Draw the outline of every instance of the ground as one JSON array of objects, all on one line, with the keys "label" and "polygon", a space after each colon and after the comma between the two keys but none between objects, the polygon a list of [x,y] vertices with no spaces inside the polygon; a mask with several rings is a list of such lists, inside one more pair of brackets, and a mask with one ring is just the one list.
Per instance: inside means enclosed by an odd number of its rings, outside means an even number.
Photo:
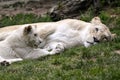
[{"label": "ground", "polygon": [[[112,33],[116,33],[118,35],[117,36],[113,41],[109,42],[103,42],[93,46],[86,48],[82,46],[80,46],[65,50],[65,51],[55,55],[42,57],[36,60],[26,60],[19,62],[13,63],[12,65],[8,66],[0,66],[0,80],[120,80],[120,53],[119,55],[120,49],[120,7],[107,7],[106,9],[102,10],[98,16],[100,17],[103,23],[107,25]],[[47,21],[51,21],[52,20],[48,17],[50,16],[43,17],[39,17],[32,14],[18,14],[18,15],[11,17],[4,17],[0,20],[0,24],[2,27],[4,26],[20,24],[28,23],[39,22],[43,21],[43,22]],[[80,19],[89,22],[93,16],[91,8],[89,8],[85,13],[80,15],[81,16]]]},{"label": "ground", "polygon": [[51,8],[57,4],[59,2],[56,0],[47,0],[35,1],[37,0],[33,1],[24,2],[20,1],[22,2],[17,1],[19,2],[14,2],[14,0],[9,3],[7,1],[5,2],[0,2],[0,16],[2,19],[2,16],[11,16],[22,13],[24,14],[25,13],[31,13],[35,14],[39,16],[44,14],[48,12]]}]

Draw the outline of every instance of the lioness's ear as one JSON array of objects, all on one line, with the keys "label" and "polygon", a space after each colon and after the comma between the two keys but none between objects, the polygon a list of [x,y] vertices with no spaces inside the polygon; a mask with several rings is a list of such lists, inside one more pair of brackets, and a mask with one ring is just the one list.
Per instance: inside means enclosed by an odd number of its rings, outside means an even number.
[{"label": "lioness's ear", "polygon": [[24,33],[25,35],[30,33],[32,30],[32,26],[30,25],[24,28]]},{"label": "lioness's ear", "polygon": [[96,24],[100,24],[101,22],[100,18],[98,17],[94,17],[93,19],[92,17],[91,23]]},{"label": "lioness's ear", "polygon": [[116,38],[117,36],[117,34],[113,33],[115,34],[110,34],[112,35],[112,39]]}]

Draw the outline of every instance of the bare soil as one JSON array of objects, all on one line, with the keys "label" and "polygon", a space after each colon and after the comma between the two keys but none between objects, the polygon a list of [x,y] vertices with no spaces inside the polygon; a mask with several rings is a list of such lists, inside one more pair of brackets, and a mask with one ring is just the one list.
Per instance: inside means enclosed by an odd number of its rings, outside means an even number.
[{"label": "bare soil", "polygon": [[40,15],[42,15],[46,13],[54,6],[58,3],[58,0],[37,0],[39,1],[35,0],[31,1],[27,0],[23,0],[25,1],[23,2],[19,0],[17,1],[18,0],[13,1],[15,0],[8,0],[7,2],[7,0],[2,2],[2,0],[0,0],[0,18],[3,16],[11,16],[21,13],[25,14],[23,13],[31,13],[35,14],[39,16]]}]

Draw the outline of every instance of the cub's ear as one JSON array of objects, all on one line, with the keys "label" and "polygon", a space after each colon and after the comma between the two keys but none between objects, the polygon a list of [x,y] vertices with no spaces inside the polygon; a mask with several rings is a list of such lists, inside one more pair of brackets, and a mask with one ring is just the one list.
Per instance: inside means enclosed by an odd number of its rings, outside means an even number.
[{"label": "cub's ear", "polygon": [[91,23],[96,24],[101,24],[102,23],[100,18],[98,17],[94,17],[93,19],[92,17]]},{"label": "cub's ear", "polygon": [[32,33],[32,26],[30,24],[28,27],[27,25],[24,29],[24,34],[26,35],[30,33],[31,31]]}]

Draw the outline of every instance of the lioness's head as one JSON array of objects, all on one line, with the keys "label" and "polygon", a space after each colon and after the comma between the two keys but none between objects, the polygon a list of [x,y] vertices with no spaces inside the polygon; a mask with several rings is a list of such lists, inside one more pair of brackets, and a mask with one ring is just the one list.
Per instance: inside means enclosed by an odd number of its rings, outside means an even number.
[{"label": "lioness's head", "polygon": [[107,41],[111,41],[113,39],[113,35],[110,31],[108,27],[104,24],[102,23],[99,17],[94,17],[91,21],[92,26],[90,27],[92,27],[91,30],[90,35],[91,33],[94,37],[95,41],[98,41],[99,42],[104,40],[105,38]]},{"label": "lioness's head", "polygon": [[91,21],[91,26],[90,24],[88,31],[89,29],[88,35],[86,37],[86,42],[84,44],[86,47],[90,45],[92,45],[100,42],[104,40],[110,41],[114,38],[115,34],[112,34],[109,29],[106,25],[102,23],[99,17],[94,17]]}]

